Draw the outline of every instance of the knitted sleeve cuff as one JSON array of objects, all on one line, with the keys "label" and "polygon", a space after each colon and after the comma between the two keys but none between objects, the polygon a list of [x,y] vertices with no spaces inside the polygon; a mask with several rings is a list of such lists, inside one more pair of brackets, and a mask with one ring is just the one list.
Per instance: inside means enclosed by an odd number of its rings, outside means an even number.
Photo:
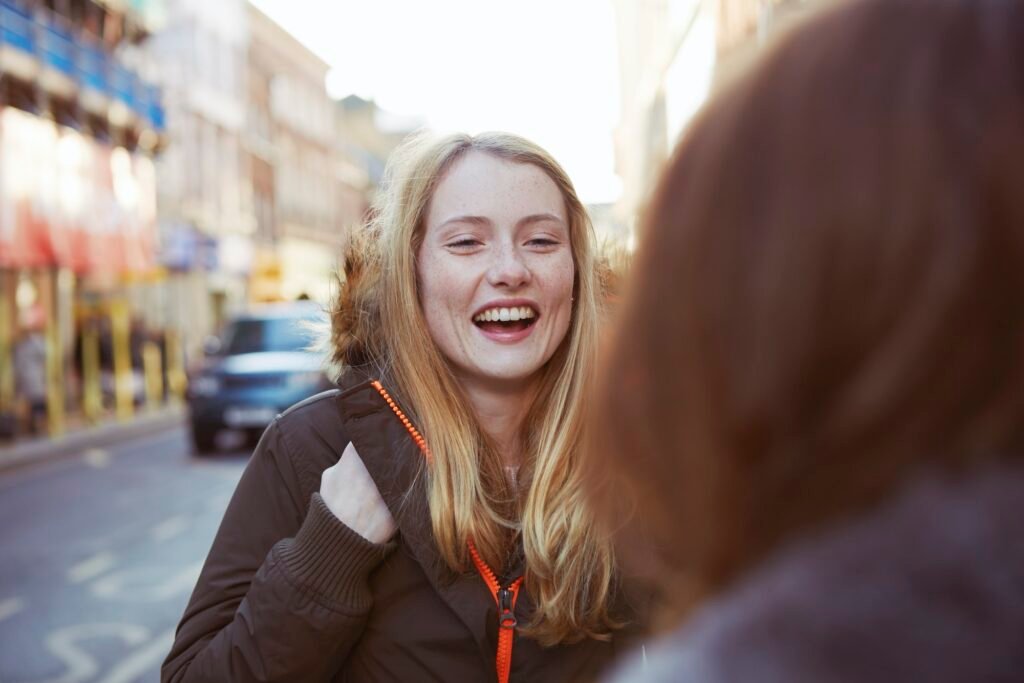
[{"label": "knitted sleeve cuff", "polygon": [[353,613],[363,613],[370,609],[372,598],[368,584],[368,576],[390,553],[396,546],[396,541],[378,545],[367,540],[344,524],[329,510],[319,493],[313,493],[307,517],[294,538],[285,540],[278,544],[276,550],[289,575],[303,587]]}]

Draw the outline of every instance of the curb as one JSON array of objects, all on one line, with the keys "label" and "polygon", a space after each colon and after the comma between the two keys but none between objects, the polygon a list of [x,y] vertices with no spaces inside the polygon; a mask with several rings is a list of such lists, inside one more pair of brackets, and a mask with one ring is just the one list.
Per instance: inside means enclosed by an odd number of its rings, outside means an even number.
[{"label": "curb", "polygon": [[9,446],[0,447],[0,472],[60,459],[79,454],[84,450],[105,446],[113,443],[170,429],[183,424],[188,410],[183,405],[165,407],[152,412],[142,412],[126,423],[114,420],[75,431],[56,438],[40,438]]}]

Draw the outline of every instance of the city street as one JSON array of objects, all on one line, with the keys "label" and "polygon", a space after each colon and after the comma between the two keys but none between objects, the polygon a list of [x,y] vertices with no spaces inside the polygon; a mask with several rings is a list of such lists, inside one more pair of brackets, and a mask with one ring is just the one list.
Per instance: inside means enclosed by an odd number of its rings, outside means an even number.
[{"label": "city street", "polygon": [[227,502],[248,458],[244,449],[201,458],[191,455],[185,428],[179,427],[85,452],[79,456],[0,475],[0,679],[4,683],[125,683],[158,681],[160,664],[171,646],[174,629],[186,603]]}]

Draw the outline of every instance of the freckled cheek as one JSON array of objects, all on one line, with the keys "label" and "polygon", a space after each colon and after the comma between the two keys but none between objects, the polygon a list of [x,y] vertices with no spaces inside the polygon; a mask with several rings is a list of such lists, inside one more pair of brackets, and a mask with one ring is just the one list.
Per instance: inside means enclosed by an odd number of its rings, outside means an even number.
[{"label": "freckled cheek", "polygon": [[575,276],[575,271],[571,257],[556,268],[551,269],[546,278],[546,283],[544,287],[551,303],[558,310],[567,312],[572,309],[570,302],[572,295]]},{"label": "freckled cheek", "polygon": [[425,277],[421,276],[422,305],[427,315],[431,317],[434,324],[444,324],[456,326],[470,313],[467,307],[471,304],[473,295],[472,284],[459,269],[434,262],[430,266],[429,274]]}]

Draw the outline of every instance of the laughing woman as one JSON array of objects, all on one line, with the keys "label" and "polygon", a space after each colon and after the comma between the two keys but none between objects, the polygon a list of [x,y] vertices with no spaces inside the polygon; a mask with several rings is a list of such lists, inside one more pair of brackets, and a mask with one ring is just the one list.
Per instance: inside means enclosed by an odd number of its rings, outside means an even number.
[{"label": "laughing woman", "polygon": [[416,141],[397,153],[375,220],[348,248],[342,292],[333,312],[332,354],[341,371],[338,390],[311,398],[281,415],[264,434],[230,504],[163,669],[164,681],[381,681],[385,680],[538,681],[591,680],[621,643],[630,614],[622,599],[610,543],[596,533],[580,483],[581,405],[592,371],[601,302],[589,219],[565,173],[547,153],[525,140],[504,133]]}]

